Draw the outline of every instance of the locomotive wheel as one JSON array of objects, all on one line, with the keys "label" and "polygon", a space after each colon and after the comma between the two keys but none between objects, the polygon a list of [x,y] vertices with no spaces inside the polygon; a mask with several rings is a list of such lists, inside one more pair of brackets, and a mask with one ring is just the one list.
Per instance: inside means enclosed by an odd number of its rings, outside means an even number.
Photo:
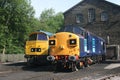
[{"label": "locomotive wheel", "polygon": [[106,56],[104,55],[102,55],[102,61],[105,61],[106,60]]},{"label": "locomotive wheel", "polygon": [[77,68],[79,69],[83,69],[84,67],[84,63],[85,62],[81,61],[77,64]]},{"label": "locomotive wheel", "polygon": [[89,67],[88,60],[88,58],[85,58],[84,63],[84,67]]},{"label": "locomotive wheel", "polygon": [[84,63],[85,68],[86,67],[89,67],[90,66],[88,62],[88,61],[87,59]]},{"label": "locomotive wheel", "polygon": [[74,72],[72,71],[78,71],[78,70],[75,63],[71,63],[71,66],[70,71]]}]

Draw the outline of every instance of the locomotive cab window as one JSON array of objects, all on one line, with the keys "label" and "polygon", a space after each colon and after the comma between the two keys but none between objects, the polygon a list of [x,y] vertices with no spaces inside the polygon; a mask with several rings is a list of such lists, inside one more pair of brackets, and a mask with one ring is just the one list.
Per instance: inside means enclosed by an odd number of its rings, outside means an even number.
[{"label": "locomotive cab window", "polygon": [[47,40],[47,35],[45,34],[38,34],[38,40]]},{"label": "locomotive cab window", "polygon": [[29,37],[30,42],[32,40],[36,40],[37,38],[37,34],[33,34],[29,36]]},{"label": "locomotive cab window", "polygon": [[37,33],[35,34],[31,34],[29,37],[30,42],[32,40],[47,40],[47,35],[45,34],[41,34]]},{"label": "locomotive cab window", "polygon": [[77,40],[75,39],[70,39],[69,41],[69,45],[72,46],[76,46],[77,42]]}]

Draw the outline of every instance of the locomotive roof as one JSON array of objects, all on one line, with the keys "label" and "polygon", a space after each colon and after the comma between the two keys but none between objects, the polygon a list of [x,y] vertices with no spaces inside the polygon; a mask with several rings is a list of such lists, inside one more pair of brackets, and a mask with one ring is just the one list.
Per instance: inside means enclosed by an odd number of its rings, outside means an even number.
[{"label": "locomotive roof", "polygon": [[41,30],[37,30],[37,31],[31,33],[30,35],[36,33],[43,33],[47,35],[48,36],[52,36],[53,34],[53,33]]},{"label": "locomotive roof", "polygon": [[83,35],[84,33],[88,33],[89,35],[98,37],[99,39],[103,40],[105,39],[103,39],[100,37],[99,37],[96,35],[92,33],[87,30],[86,30],[83,28],[79,26],[73,25],[66,25],[68,26],[64,26],[60,31],[61,32],[71,32],[75,34]]},{"label": "locomotive roof", "polygon": [[66,25],[68,26],[64,26],[60,31],[61,32],[71,32],[77,34],[82,34],[82,32],[86,32],[88,31],[79,26],[73,25]]},{"label": "locomotive roof", "polygon": [[42,32],[49,36],[52,36],[54,34],[52,33],[47,31],[39,30],[39,32]]}]

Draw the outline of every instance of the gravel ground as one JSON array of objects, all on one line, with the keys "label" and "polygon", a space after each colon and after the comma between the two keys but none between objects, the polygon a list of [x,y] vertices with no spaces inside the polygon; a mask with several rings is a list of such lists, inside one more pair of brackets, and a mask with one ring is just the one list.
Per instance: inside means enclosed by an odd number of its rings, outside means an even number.
[{"label": "gravel ground", "polygon": [[[55,72],[52,66],[44,66],[34,67],[30,67],[26,66],[26,64],[27,63],[23,62],[8,64],[0,64],[0,80],[120,80],[120,76],[117,74],[120,74],[120,66],[119,68],[120,62],[114,62],[108,61],[110,62],[106,62],[101,64],[96,64],[92,65],[89,67],[82,69],[78,70],[80,71],[72,72],[63,71],[59,72]],[[112,76],[115,75],[117,76],[112,77],[109,79],[103,79],[108,77],[111,76]],[[115,65],[117,66],[113,67],[113,65]],[[119,64],[117,65],[115,64]]]},{"label": "gravel ground", "polygon": [[106,80],[120,80],[120,74],[119,76],[110,77],[110,78]]},{"label": "gravel ground", "polygon": [[113,75],[115,74],[107,76],[102,76],[101,78],[97,78],[95,79],[96,78],[86,77],[85,77],[77,80],[120,80],[120,74],[118,75]]}]

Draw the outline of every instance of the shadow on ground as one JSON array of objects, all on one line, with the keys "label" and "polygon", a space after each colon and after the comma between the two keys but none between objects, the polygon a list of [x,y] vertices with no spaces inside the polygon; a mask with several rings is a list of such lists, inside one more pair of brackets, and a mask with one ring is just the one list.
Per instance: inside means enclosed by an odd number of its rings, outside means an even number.
[{"label": "shadow on ground", "polygon": [[[61,70],[57,71],[55,70],[55,66],[53,66],[49,64],[50,65],[40,65],[28,66],[26,62],[16,62],[18,63],[14,63],[4,64],[4,66],[6,66],[10,68],[18,69],[19,71],[19,69],[24,71],[28,71],[41,72],[50,72],[59,73],[63,72],[66,73],[71,71],[67,70]],[[116,63],[120,63],[120,60],[107,60],[101,63],[102,64],[107,64]]]},{"label": "shadow on ground", "polygon": [[54,71],[53,66],[49,65],[38,65],[30,66],[26,64],[28,63],[24,62],[18,62],[14,63],[10,62],[12,63],[6,63],[2,65],[6,67],[13,68],[14,66],[14,68],[23,70],[24,71],[33,71],[37,72],[42,71],[40,72],[45,71],[43,72],[48,71]]},{"label": "shadow on ground", "polygon": [[47,72],[60,73],[64,73],[71,72],[71,71],[63,69],[61,70],[62,69],[58,70],[55,70],[55,66],[53,65],[48,64],[44,65],[34,65],[30,66],[26,64],[28,63],[24,62],[19,62],[15,63],[7,63],[3,65],[7,67],[14,69],[13,68],[17,70],[19,70],[19,69],[24,71],[28,71],[41,72]]}]

